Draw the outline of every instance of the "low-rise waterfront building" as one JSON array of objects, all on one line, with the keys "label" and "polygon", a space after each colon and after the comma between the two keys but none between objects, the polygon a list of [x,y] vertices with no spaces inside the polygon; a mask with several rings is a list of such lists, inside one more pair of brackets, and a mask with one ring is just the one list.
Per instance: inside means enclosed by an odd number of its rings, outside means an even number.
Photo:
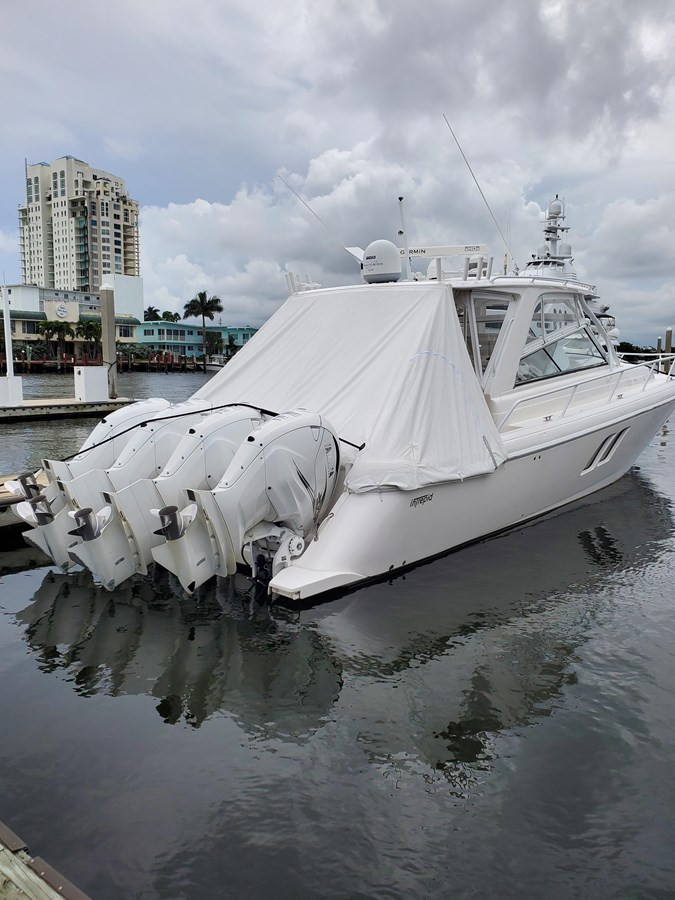
[{"label": "low-rise waterfront building", "polygon": [[[76,321],[73,317],[75,307],[78,316],[100,315],[101,308],[99,291],[78,291],[57,289],[35,285],[15,284],[6,287],[11,310],[20,310],[34,312],[45,312],[48,318]],[[106,278],[106,283],[112,287],[114,292],[116,314],[143,320],[143,278],[110,274]]]},{"label": "low-rise waterfront building", "polygon": [[[64,329],[62,344],[65,355],[78,357],[86,354],[91,355],[93,341],[87,325],[101,323],[100,315],[90,315],[74,316],[72,306],[63,318],[58,319],[44,311],[10,310],[10,316],[12,340],[15,355],[28,351],[33,346],[40,344],[54,344],[58,339],[55,332],[52,337],[41,328],[41,322],[62,322],[68,325],[70,330]],[[141,323],[136,317],[125,315],[115,315],[116,341],[121,345],[135,346],[137,331]],[[4,312],[0,308],[0,325],[4,319]]]},{"label": "low-rise waterfront building", "polygon": [[[41,343],[56,345],[58,337],[45,335],[43,323],[63,323],[70,328],[62,329],[61,350],[65,355],[78,357],[92,354],[92,333],[88,326],[101,323],[99,294],[91,294],[86,300],[75,292],[57,292],[33,287],[35,301],[30,309],[16,308],[17,298],[24,298],[23,286],[11,286],[12,307],[10,311],[11,332],[16,355],[27,352]],[[137,348],[142,356],[169,353],[173,358],[203,356],[202,327],[194,319],[175,322],[160,320],[148,322],[130,314],[115,311],[116,343],[132,352]],[[209,343],[209,354],[224,361],[231,356],[247,342],[257,330],[250,326],[211,325],[207,325],[207,334],[214,335],[215,341]],[[0,307],[0,327],[3,319],[3,313]]]},{"label": "low-rise waterfront building", "polygon": [[[149,351],[171,353],[176,356],[195,356],[204,354],[201,322],[195,319],[170,322],[165,320],[143,321],[136,331],[136,340],[138,344],[146,346]],[[209,323],[206,327],[207,335],[214,335],[213,345],[208,350],[214,354],[226,356],[231,355],[251,338],[257,329],[250,326],[231,326]]]}]

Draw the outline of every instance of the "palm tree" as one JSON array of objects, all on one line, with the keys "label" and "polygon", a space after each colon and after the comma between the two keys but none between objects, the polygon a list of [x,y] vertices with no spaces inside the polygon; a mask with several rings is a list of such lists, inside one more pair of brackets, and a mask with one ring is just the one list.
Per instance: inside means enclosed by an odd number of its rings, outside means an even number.
[{"label": "palm tree", "polygon": [[54,352],[52,344],[55,334],[55,328],[56,322],[49,320],[38,322],[38,331],[45,339],[46,344],[52,357],[54,356]]},{"label": "palm tree", "polygon": [[144,321],[155,321],[160,319],[160,313],[159,309],[153,306],[148,306],[144,311]]},{"label": "palm tree", "polygon": [[208,297],[206,291],[201,291],[191,300],[185,304],[183,316],[185,318],[196,317],[194,318],[202,317],[202,333],[204,357],[203,366],[206,373],[207,340],[206,342],[206,319],[213,320],[214,314],[223,311],[223,307],[219,298],[215,296]]},{"label": "palm tree", "polygon": [[86,320],[81,321],[77,324],[75,333],[77,337],[83,338],[87,343],[91,345],[91,356],[96,357],[97,355],[102,333],[102,326],[100,322]]},{"label": "palm tree", "polygon": [[230,334],[228,336],[227,353],[228,359],[232,358],[238,350],[239,348],[236,344],[236,340],[234,335]]},{"label": "palm tree", "polygon": [[63,359],[65,352],[65,344],[66,338],[73,338],[75,333],[72,327],[68,322],[59,321],[54,323],[55,327],[54,329],[57,342],[59,357]]},{"label": "palm tree", "polygon": [[48,342],[56,339],[57,345],[57,368],[60,368],[60,363],[65,353],[65,344],[66,338],[75,336],[73,329],[69,323],[62,321],[51,321],[47,320],[38,323],[38,329],[45,337]]},{"label": "palm tree", "polygon": [[171,322],[175,322],[179,321],[181,317],[178,312],[174,313],[170,311],[164,311],[161,315],[162,320]]}]

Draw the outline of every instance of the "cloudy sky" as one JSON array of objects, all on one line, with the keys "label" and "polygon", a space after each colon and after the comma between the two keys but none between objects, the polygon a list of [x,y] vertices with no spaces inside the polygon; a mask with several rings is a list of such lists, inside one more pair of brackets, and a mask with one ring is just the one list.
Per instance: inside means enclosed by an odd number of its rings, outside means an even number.
[{"label": "cloudy sky", "polygon": [[[514,256],[521,266],[540,242],[541,211],[556,192],[565,198],[579,275],[597,284],[616,314],[623,338],[648,343],[675,321],[675,10],[672,0],[515,0],[510,4],[461,0],[314,0],[119,0],[114,4],[35,0],[6,6],[0,38],[0,92],[4,114],[0,150],[0,262],[8,282],[19,281],[16,207],[23,199],[23,164],[71,154],[125,178],[128,190],[141,204],[141,251],[146,303],[178,311],[199,289],[220,295],[228,324],[261,324],[285,297],[284,271],[290,270],[330,285],[359,274],[340,244],[363,246],[379,237],[397,239],[397,195],[404,195],[411,243],[487,242],[501,261],[504,248],[442,117],[447,114],[501,226],[508,227]],[[327,225],[324,230],[276,176],[285,178]]]}]

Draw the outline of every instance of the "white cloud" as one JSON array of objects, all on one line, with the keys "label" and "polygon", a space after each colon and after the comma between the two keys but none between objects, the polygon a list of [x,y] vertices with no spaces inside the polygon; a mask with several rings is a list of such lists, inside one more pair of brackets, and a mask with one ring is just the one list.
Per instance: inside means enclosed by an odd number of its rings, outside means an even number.
[{"label": "white cloud", "polygon": [[[288,267],[333,283],[355,271],[339,246],[394,236],[399,223],[395,196],[405,195],[410,236],[416,240],[487,240],[501,259],[498,237],[441,117],[447,113],[501,225],[508,223],[515,255],[522,262],[539,242],[538,209],[557,191],[566,197],[579,262],[590,280],[612,279],[618,297],[635,289],[653,291],[654,317],[665,306],[673,276],[664,260],[675,218],[662,198],[675,193],[670,149],[675,135],[675,10],[669,0],[656,0],[639,8],[627,0],[573,4],[551,0],[526,0],[510,6],[489,1],[431,0],[412,9],[402,0],[289,0],[285,3],[204,0],[195,6],[184,0],[118,0],[112,29],[105,8],[73,0],[66,11],[44,0],[29,7],[15,5],[4,19],[0,51],[0,100],[11,127],[0,147],[0,229],[0,262],[18,279],[18,253],[10,233],[16,228],[15,203],[21,200],[24,156],[33,161],[71,153],[122,176],[143,206],[141,252],[148,302],[177,309],[198,289],[223,294],[228,312],[258,324],[284,296],[283,270]],[[274,176],[277,170],[299,191],[330,229],[328,234]],[[65,41],[82,50],[55,58],[54,47]],[[645,268],[660,275],[645,285]]]},{"label": "white cloud", "polygon": [[675,295],[673,282],[659,285],[655,288],[641,287],[625,281],[605,279],[602,286],[604,299],[611,303],[611,311],[616,317],[622,340],[627,340],[642,346],[655,346],[659,336],[664,337],[666,328],[675,326]]},{"label": "white cloud", "polygon": [[653,281],[667,279],[675,283],[675,257],[672,252],[675,245],[675,191],[641,203],[633,199],[623,199],[612,202],[606,208],[596,230],[588,252],[599,276],[605,274],[615,277]]}]

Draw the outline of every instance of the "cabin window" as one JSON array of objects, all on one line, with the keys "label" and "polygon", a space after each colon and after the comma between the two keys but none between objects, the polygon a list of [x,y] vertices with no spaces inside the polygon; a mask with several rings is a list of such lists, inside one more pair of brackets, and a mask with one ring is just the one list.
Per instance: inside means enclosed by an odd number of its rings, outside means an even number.
[{"label": "cabin window", "polygon": [[454,295],[457,314],[464,339],[477,376],[481,378],[491,359],[505,320],[512,296],[505,293],[456,290]]},{"label": "cabin window", "polygon": [[476,368],[478,364],[472,341],[468,300],[468,293],[458,291],[455,297],[456,310],[462,334],[466,344],[469,355]]},{"label": "cabin window", "polygon": [[548,294],[543,296],[536,305],[528,333],[527,343],[547,337],[556,331],[569,327],[580,322],[580,315],[576,300],[568,296],[557,296],[553,294]]},{"label": "cabin window", "polygon": [[481,366],[483,372],[485,372],[492,356],[498,338],[504,323],[510,300],[506,297],[482,296],[474,294],[474,307]]},{"label": "cabin window", "polygon": [[550,340],[541,348],[525,356],[521,359],[515,381],[516,385],[524,383],[606,364],[606,358],[585,329],[570,333],[556,340]]}]

